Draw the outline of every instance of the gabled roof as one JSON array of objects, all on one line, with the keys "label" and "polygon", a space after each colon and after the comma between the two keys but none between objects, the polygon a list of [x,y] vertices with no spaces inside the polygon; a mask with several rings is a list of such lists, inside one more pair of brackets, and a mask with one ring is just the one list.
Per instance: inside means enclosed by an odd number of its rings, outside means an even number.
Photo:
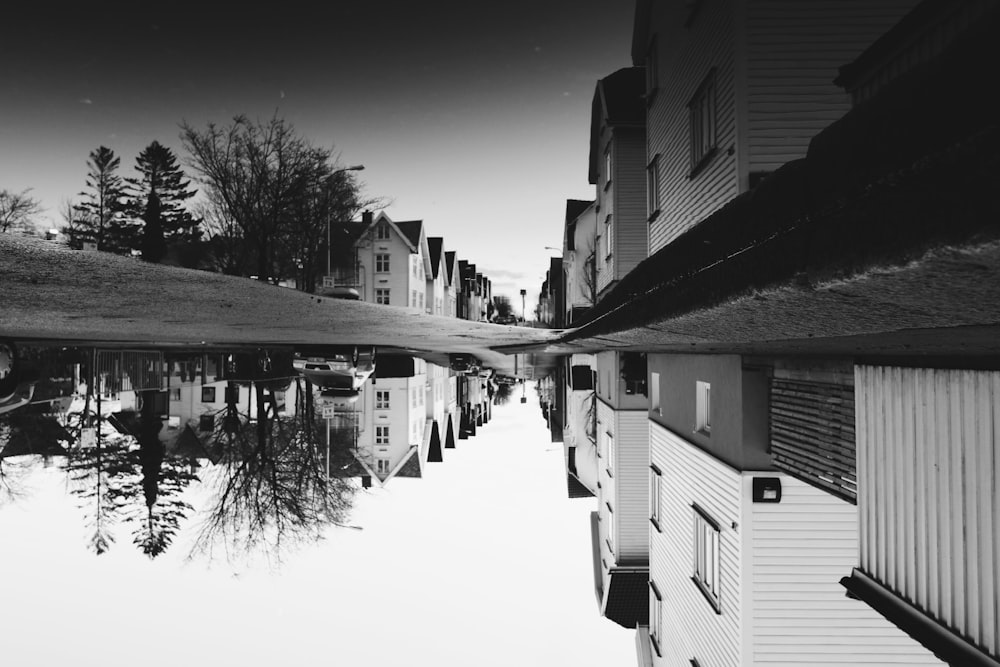
[{"label": "gabled roof", "polygon": [[390,476],[418,478],[422,478],[422,473],[420,457],[417,454],[417,448],[413,447],[404,458],[402,462]]},{"label": "gabled roof", "polygon": [[75,440],[52,416],[27,413],[19,413],[11,416],[9,420],[10,434],[6,443],[0,443],[0,458],[4,458],[25,455],[39,455],[45,457],[63,455],[67,453],[63,443],[70,446]]},{"label": "gabled roof", "polygon": [[423,224],[422,220],[414,220],[412,221],[402,221],[395,223],[397,227],[400,231],[411,244],[415,250],[420,244],[421,233],[423,228]]},{"label": "gabled roof", "polygon": [[595,203],[594,200],[589,200],[567,199],[566,201],[565,224],[568,225],[575,222],[576,218],[588,208]]},{"label": "gabled roof", "polygon": [[567,490],[568,498],[581,498],[594,497],[594,493],[583,484],[576,476],[571,473],[567,473]]},{"label": "gabled roof", "polygon": [[428,246],[430,253],[430,258],[432,269],[432,278],[437,279],[440,272],[440,266],[442,261],[443,241],[443,237],[428,237],[427,240]]},{"label": "gabled roof", "polygon": [[590,158],[589,163],[589,182],[595,185],[598,181],[598,169],[599,159],[603,152],[600,142],[601,129],[606,123],[609,127],[620,126],[644,127],[646,110],[645,91],[645,67],[629,67],[620,69],[599,81],[596,86],[592,104]]},{"label": "gabled roof", "polygon": [[455,272],[458,263],[456,251],[446,251],[445,253],[447,274],[446,278],[448,286],[454,284]]}]

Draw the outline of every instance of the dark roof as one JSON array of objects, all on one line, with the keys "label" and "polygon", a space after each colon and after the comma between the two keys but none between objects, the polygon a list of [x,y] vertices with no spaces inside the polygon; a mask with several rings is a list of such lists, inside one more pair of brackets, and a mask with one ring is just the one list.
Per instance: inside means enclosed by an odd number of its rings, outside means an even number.
[{"label": "dark roof", "polygon": [[[980,5],[983,10],[987,7],[987,3],[963,3],[952,0],[923,0],[887,31],[867,48],[852,62],[840,67],[834,83],[851,90],[901,51],[912,45],[915,40],[931,26],[940,25],[948,21],[951,16]],[[953,38],[961,33],[950,29],[947,34],[940,33],[937,46],[941,46],[941,37]],[[930,53],[930,49],[924,49],[925,53]]]},{"label": "dark roof", "polygon": [[449,284],[454,284],[454,273],[456,261],[456,252],[452,251],[446,251],[445,256],[447,275],[447,280]]},{"label": "dark roof", "polygon": [[209,448],[205,443],[189,424],[186,424],[178,438],[172,444],[170,451],[170,455],[175,458],[182,459],[208,459],[214,463],[218,463],[220,456],[215,447]]},{"label": "dark roof", "polygon": [[428,453],[427,458],[428,462],[443,462],[440,433],[438,424],[435,420],[432,427],[428,449]]},{"label": "dark roof", "polygon": [[592,104],[589,181],[592,185],[598,182],[598,166],[600,157],[603,153],[600,140],[601,129],[603,125],[614,126],[622,125],[640,127],[645,124],[646,105],[645,96],[645,67],[630,67],[621,69],[597,82]]},{"label": "dark roof", "polygon": [[410,454],[405,462],[396,474],[397,477],[401,477],[422,478],[422,472],[420,466],[420,460],[419,456]]},{"label": "dark roof", "polygon": [[568,225],[573,222],[590,206],[595,202],[592,200],[567,199],[566,201],[565,224]]},{"label": "dark roof", "polygon": [[403,221],[394,223],[400,231],[413,246],[419,248],[420,244],[420,240],[423,223],[420,219],[413,221]]},{"label": "dark roof", "polygon": [[648,569],[638,569],[618,570],[612,567],[609,581],[604,610],[605,617],[628,629],[635,629],[637,625],[647,625],[649,616],[649,591],[648,587],[649,577]]},{"label": "dark roof", "polygon": [[567,473],[567,488],[568,498],[581,498],[594,497],[594,494],[571,473]]},{"label": "dark roof", "polygon": [[441,262],[443,246],[443,237],[428,237],[427,239],[432,267],[432,276],[434,279],[438,278],[439,272],[439,267]]},{"label": "dark roof", "polygon": [[27,413],[18,413],[10,416],[8,423],[10,427],[9,438],[6,444],[0,443],[0,458],[24,455],[38,455],[46,457],[66,454],[66,448],[60,443],[73,444],[74,438],[52,416]]}]

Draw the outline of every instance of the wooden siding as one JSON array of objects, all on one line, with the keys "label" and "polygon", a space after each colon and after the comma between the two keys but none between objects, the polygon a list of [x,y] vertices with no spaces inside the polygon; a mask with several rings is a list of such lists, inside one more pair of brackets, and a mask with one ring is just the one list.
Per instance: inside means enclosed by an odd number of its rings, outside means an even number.
[{"label": "wooden siding", "polygon": [[617,507],[619,512],[618,520],[619,542],[618,553],[620,564],[647,564],[649,557],[648,532],[648,511],[649,436],[647,411],[616,411],[614,428],[616,461],[615,466],[615,483]]},{"label": "wooden siding", "polygon": [[856,366],[855,375],[858,444],[858,492],[860,512],[860,568],[871,577],[925,613],[996,658],[1000,657],[1000,618],[997,593],[1000,568],[1000,508],[998,504],[1000,469],[1000,372],[865,366]]},{"label": "wooden siding", "polygon": [[770,427],[771,455],[776,467],[850,502],[856,502],[855,424],[853,386],[772,378],[771,383],[770,406]]},{"label": "wooden siding", "polygon": [[597,354],[595,368],[597,374],[598,390],[598,396],[609,404],[613,409],[636,410],[648,410],[648,395],[639,393],[626,394],[626,381],[621,377],[622,365],[622,352],[604,351]]},{"label": "wooden siding", "polygon": [[[661,470],[661,533],[649,524],[651,540],[650,567],[651,577],[662,595],[664,610],[663,647],[685,647],[686,654],[678,656],[672,648],[663,655],[674,655],[674,661],[659,661],[655,664],[678,664],[675,660],[697,658],[701,665],[719,667],[740,665],[742,648],[741,623],[742,610],[741,573],[741,530],[732,525],[742,526],[741,475],[660,425],[649,421],[650,461]],[[693,581],[693,503],[697,503],[720,524],[720,592],[721,614],[717,613]]]},{"label": "wooden siding", "polygon": [[[660,215],[649,224],[649,254],[655,253],[682,233],[720,208],[737,194],[734,56],[734,26],[732,0],[707,0],[701,4],[690,26],[685,26],[688,11],[682,2],[652,2],[650,32],[657,40],[659,81],[657,93],[647,112],[647,162],[660,155]],[[715,67],[717,141],[715,154],[705,168],[691,178],[688,103],[702,82]]]},{"label": "wooden siding", "polygon": [[[848,93],[833,83],[840,66],[851,62],[916,4],[916,0],[757,0],[747,3],[746,64],[748,171],[753,172],[772,172],[786,162],[805,156],[811,138],[850,109],[851,104]],[[741,175],[744,188],[746,175]]]},{"label": "wooden siding", "polygon": [[786,665],[884,665],[942,664],[933,655],[866,604],[845,595],[839,579],[856,565],[858,538],[858,508],[815,487],[790,477],[781,475],[782,494],[780,503],[750,503],[753,474],[744,476],[744,496],[751,509],[752,522],[745,527],[749,533],[750,565],[746,574],[750,579],[749,621],[745,629],[751,636],[752,664],[758,667]]},{"label": "wooden siding", "polygon": [[646,210],[645,131],[633,128],[615,129],[616,154],[617,158],[613,213],[615,221],[614,261],[613,276],[615,280],[620,280],[648,256],[648,228]]}]

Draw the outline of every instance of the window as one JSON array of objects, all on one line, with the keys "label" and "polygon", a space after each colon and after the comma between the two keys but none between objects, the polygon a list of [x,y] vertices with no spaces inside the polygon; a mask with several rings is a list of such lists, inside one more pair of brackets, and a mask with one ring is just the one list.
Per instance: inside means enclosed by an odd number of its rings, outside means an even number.
[{"label": "window", "polygon": [[411,391],[411,407],[415,408],[418,407],[418,389],[414,387]]},{"label": "window", "polygon": [[603,237],[603,246],[605,257],[610,257],[613,251],[613,220],[611,215],[607,215],[605,222],[605,228]]},{"label": "window", "polygon": [[612,169],[611,146],[609,145],[605,152],[605,168],[606,180],[605,189],[611,184],[612,180]]},{"label": "window", "polygon": [[661,647],[662,633],[662,598],[660,593],[654,582],[650,579],[649,584],[649,633],[653,648],[657,655],[662,657]]},{"label": "window", "polygon": [[378,273],[388,273],[390,270],[390,254],[375,254],[375,271]]},{"label": "window", "polygon": [[213,414],[202,414],[199,419],[199,431],[206,432],[210,432],[214,430],[215,424],[215,419]]},{"label": "window", "polygon": [[420,292],[418,292],[418,307],[422,309],[423,309],[425,305],[424,302],[424,293]]},{"label": "window", "polygon": [[385,390],[377,390],[376,393],[376,409],[389,409],[389,391]]},{"label": "window", "polygon": [[610,476],[614,476],[614,471],[616,459],[615,454],[615,440],[613,434],[608,431],[605,435],[606,441],[607,463],[607,471]]},{"label": "window", "polygon": [[717,139],[716,132],[716,106],[715,83],[715,70],[713,69],[706,77],[689,103],[690,143],[690,161],[691,177],[695,175],[705,166],[715,151]]},{"label": "window", "polygon": [[171,388],[169,392],[169,400],[174,401],[181,401],[181,388]]},{"label": "window", "polygon": [[647,167],[647,216],[650,221],[654,219],[660,212],[660,203],[659,188],[660,184],[659,155],[656,155]]},{"label": "window", "polygon": [[719,524],[697,505],[693,505],[694,515],[694,573],[693,580],[717,612],[721,614],[719,583],[719,537],[720,531]]},{"label": "window", "polygon": [[389,460],[384,458],[378,458],[375,460],[376,464],[376,472],[380,474],[387,474],[389,471]]},{"label": "window", "polygon": [[651,43],[645,59],[646,81],[646,96],[647,104],[651,104],[658,89],[658,52],[655,38]]},{"label": "window", "polygon": [[201,393],[202,394],[201,399],[203,403],[214,403],[216,399],[216,388],[212,386],[203,386]]},{"label": "window", "polygon": [[411,306],[416,307],[417,303],[417,294],[416,290],[411,290]]},{"label": "window", "polygon": [[390,305],[390,288],[375,288],[375,300],[377,304],[386,305]]},{"label": "window", "polygon": [[615,549],[614,545],[615,543],[614,536],[615,538],[615,528],[614,513],[609,503],[605,503],[608,510],[608,525],[607,544],[611,552],[614,553]]},{"label": "window", "polygon": [[650,401],[651,413],[657,416],[662,416],[662,410],[660,396],[660,375],[657,371],[650,374]]},{"label": "window", "polygon": [[658,532],[662,532],[659,524],[661,507],[661,479],[662,481],[661,471],[655,466],[650,466],[649,485],[649,504],[650,520]]},{"label": "window", "polygon": [[704,434],[709,435],[711,431],[711,387],[710,383],[701,381],[696,381],[696,431]]},{"label": "window", "polygon": [[388,224],[384,223],[380,223],[380,224],[376,226],[376,240],[388,240],[390,237],[390,232]]},{"label": "window", "polygon": [[376,426],[375,445],[389,445],[389,426],[385,425],[386,426]]}]

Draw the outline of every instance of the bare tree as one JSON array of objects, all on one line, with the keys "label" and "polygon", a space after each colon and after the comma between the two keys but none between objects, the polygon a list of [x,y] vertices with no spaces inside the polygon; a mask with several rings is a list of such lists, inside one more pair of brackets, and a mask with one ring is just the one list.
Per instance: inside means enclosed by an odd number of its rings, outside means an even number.
[{"label": "bare tree", "polygon": [[31,187],[20,192],[11,192],[5,189],[0,191],[0,233],[25,233],[34,228],[34,218],[44,210],[39,201],[30,196]]},{"label": "bare tree", "polygon": [[235,551],[252,555],[260,552],[270,560],[280,562],[283,550],[296,544],[321,539],[325,527],[343,522],[352,504],[354,485],[340,474],[344,467],[337,463],[349,453],[335,453],[336,463],[329,460],[319,434],[325,435],[325,420],[318,420],[311,406],[311,388],[306,386],[307,404],[298,406],[293,417],[278,417],[276,400],[264,382],[253,382],[252,387],[257,399],[256,423],[251,423],[247,414],[242,415],[238,426],[230,420],[221,420],[214,437],[222,456],[213,479],[205,481],[213,487],[213,502],[190,555],[205,554],[210,557],[220,544],[231,557]]}]

